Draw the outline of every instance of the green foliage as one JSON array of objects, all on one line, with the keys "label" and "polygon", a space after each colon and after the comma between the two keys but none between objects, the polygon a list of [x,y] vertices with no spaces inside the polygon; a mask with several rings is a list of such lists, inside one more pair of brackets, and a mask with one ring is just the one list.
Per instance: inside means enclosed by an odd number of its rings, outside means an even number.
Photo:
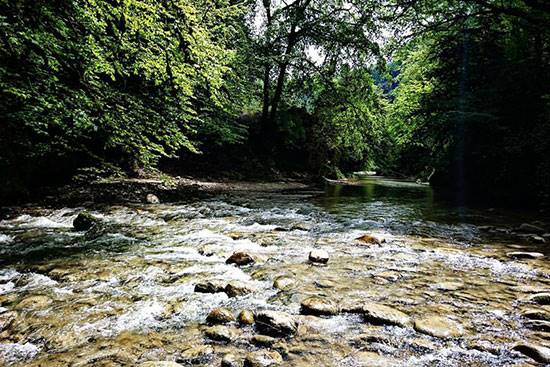
[{"label": "green foliage", "polygon": [[[84,0],[51,2],[41,1],[2,1],[0,28],[0,75],[1,97],[0,106],[5,124],[0,158],[4,163],[24,159],[37,159],[54,155],[62,156],[77,151],[97,159],[114,160],[127,165],[147,166],[153,164],[162,156],[172,156],[182,148],[198,151],[193,137],[217,118],[218,129],[212,132],[236,141],[239,132],[232,129],[236,114],[231,104],[226,101],[223,90],[229,70],[236,57],[230,45],[232,35],[240,25],[243,8],[224,0],[178,1],[129,0],[115,1]],[[227,122],[220,122],[218,115],[223,115]]]}]

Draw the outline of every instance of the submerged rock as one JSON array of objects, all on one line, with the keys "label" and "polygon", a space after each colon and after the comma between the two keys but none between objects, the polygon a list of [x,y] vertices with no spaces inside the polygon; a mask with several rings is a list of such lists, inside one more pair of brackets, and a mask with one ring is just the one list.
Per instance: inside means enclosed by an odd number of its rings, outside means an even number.
[{"label": "submerged rock", "polygon": [[235,321],[235,318],[231,310],[230,310],[226,308],[216,308],[211,311],[208,315],[206,319],[207,322],[211,324],[224,324],[229,323]]},{"label": "submerged rock", "polygon": [[518,259],[536,259],[544,257],[544,254],[536,252],[525,252],[517,251],[515,252],[511,252],[507,253],[507,256],[510,257]]},{"label": "submerged rock", "polygon": [[229,342],[235,338],[235,334],[234,330],[222,325],[217,325],[205,329],[205,335],[209,338],[216,341]]},{"label": "submerged rock", "polygon": [[73,222],[73,226],[76,231],[85,231],[91,228],[95,225],[101,222],[101,220],[93,215],[86,211],[81,211],[74,220]]},{"label": "submerged rock", "polygon": [[151,194],[147,194],[146,198],[146,202],[150,204],[159,204],[160,202],[159,198],[155,195],[150,193]]},{"label": "submerged rock", "polygon": [[278,289],[283,290],[287,289],[294,284],[294,279],[289,277],[283,276],[279,276],[274,280],[273,287]]},{"label": "submerged rock", "polygon": [[208,345],[200,345],[187,349],[182,352],[178,361],[187,364],[200,364],[209,362],[212,358],[214,354],[214,351],[212,347]]},{"label": "submerged rock", "polygon": [[248,353],[245,359],[244,363],[244,367],[262,367],[277,366],[283,364],[283,358],[278,352],[274,351],[263,350],[259,350],[254,352]]},{"label": "submerged rock", "polygon": [[308,257],[311,262],[324,264],[328,263],[329,259],[329,255],[327,251],[318,249],[317,249],[310,251],[310,252]]},{"label": "submerged rock", "polygon": [[238,320],[241,325],[251,325],[255,323],[254,315],[251,311],[247,310],[243,310],[239,313],[238,318]]},{"label": "submerged rock", "polygon": [[260,311],[256,316],[256,327],[260,333],[267,335],[278,336],[290,336],[296,334],[298,327],[298,325],[294,317],[284,312],[265,310],[267,311]]},{"label": "submerged rock", "polygon": [[373,367],[390,367],[394,366],[396,367],[400,365],[399,361],[395,359],[388,357],[383,356],[375,352],[364,351],[356,353],[352,358],[356,361],[358,366]]},{"label": "submerged rock", "polygon": [[526,344],[519,344],[513,347],[513,350],[517,351],[533,359],[538,362],[545,363],[550,363],[550,348],[532,344]]},{"label": "submerged rock", "polygon": [[249,254],[245,252],[235,252],[226,260],[226,264],[234,264],[238,266],[243,266],[251,264],[255,262],[254,258]]},{"label": "submerged rock", "polygon": [[402,312],[396,309],[384,305],[373,303],[367,303],[363,305],[362,310],[365,320],[374,324],[394,325],[404,327],[408,327],[412,326],[412,322],[409,316]]},{"label": "submerged rock", "polygon": [[523,223],[515,230],[518,232],[526,233],[543,234],[545,233],[545,229],[541,227],[531,224],[527,223]]},{"label": "submerged rock", "polygon": [[230,297],[234,297],[243,296],[251,293],[255,290],[251,288],[251,287],[244,283],[239,281],[233,281],[229,283],[228,283],[225,288],[224,290],[226,294]]},{"label": "submerged rock", "polygon": [[194,291],[200,293],[218,293],[225,292],[225,289],[226,285],[220,282],[212,281],[206,281],[208,282],[197,283],[194,288]]},{"label": "submerged rock", "polygon": [[329,300],[316,297],[309,297],[301,302],[301,313],[305,315],[317,315],[315,316],[323,315],[328,315],[326,316],[335,315],[338,313],[338,308],[333,302]]},{"label": "submerged rock", "polygon": [[52,299],[46,296],[42,295],[38,295],[36,296],[31,296],[24,299],[18,303],[15,307],[16,310],[34,310],[43,309],[47,307],[53,303]]},{"label": "submerged rock", "polygon": [[440,338],[453,338],[462,336],[464,333],[462,325],[455,321],[444,317],[438,316],[433,316],[420,319],[416,320],[414,323],[414,327],[416,331],[432,336]]}]

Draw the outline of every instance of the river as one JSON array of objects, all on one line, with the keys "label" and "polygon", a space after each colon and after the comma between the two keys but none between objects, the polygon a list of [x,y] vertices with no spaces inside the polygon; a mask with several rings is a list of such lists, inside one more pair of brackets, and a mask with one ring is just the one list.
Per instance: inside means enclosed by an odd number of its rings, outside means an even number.
[{"label": "river", "polygon": [[[473,366],[538,365],[531,356],[535,345],[543,355],[550,343],[548,293],[550,288],[548,248],[539,243],[550,238],[513,230],[525,223],[536,223],[534,229],[548,224],[538,215],[487,208],[475,209],[454,206],[437,197],[430,187],[399,181],[374,178],[356,187],[330,186],[325,192],[312,190],[222,193],[208,199],[178,203],[107,205],[86,208],[102,222],[88,231],[75,231],[71,224],[82,208],[51,209],[27,207],[0,221],[0,364],[19,366],[115,366],[138,365],[148,361],[176,361],[182,365],[218,366],[230,363],[229,353],[239,366],[248,354],[247,365],[261,365],[261,358],[251,358],[249,352],[270,352],[262,359],[289,366]],[[258,313],[268,309],[291,315],[298,328],[283,338],[261,337],[255,326],[232,321],[243,309]],[[205,321],[211,310],[221,307],[230,311],[229,324],[214,330]],[[225,263],[234,252],[245,252],[254,262],[243,266]],[[328,264],[308,261],[309,252],[316,249],[329,255]],[[221,286],[216,293],[197,292],[196,285],[208,282]],[[309,298],[323,307],[307,311],[301,304]],[[238,290],[232,293],[223,289],[230,282]]]}]

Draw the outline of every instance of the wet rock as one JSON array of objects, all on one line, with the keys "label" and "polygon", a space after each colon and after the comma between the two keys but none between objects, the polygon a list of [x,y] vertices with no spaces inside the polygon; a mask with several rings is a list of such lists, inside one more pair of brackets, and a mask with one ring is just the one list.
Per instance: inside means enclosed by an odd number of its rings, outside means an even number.
[{"label": "wet rock", "polygon": [[274,280],[273,287],[278,289],[283,290],[290,288],[294,283],[294,279],[285,276],[282,276],[278,277]]},{"label": "wet rock", "polygon": [[235,334],[234,330],[222,325],[217,325],[205,329],[205,335],[209,338],[216,341],[229,342],[235,338]]},{"label": "wet rock", "polygon": [[255,321],[254,316],[254,315],[251,311],[247,310],[243,310],[239,313],[238,318],[238,320],[241,325],[253,325]]},{"label": "wet rock", "polygon": [[40,295],[35,296],[31,296],[24,299],[18,303],[15,307],[16,310],[36,310],[43,309],[47,307],[53,303],[52,299],[46,296]]},{"label": "wet rock", "polygon": [[183,351],[177,361],[186,364],[200,364],[209,362],[212,358],[214,354],[214,351],[212,347],[208,345],[201,345],[199,346],[192,347]]},{"label": "wet rock", "polygon": [[433,316],[419,319],[414,322],[414,327],[416,331],[432,336],[440,338],[453,338],[462,336],[464,334],[462,325],[453,320],[444,317],[438,316]]},{"label": "wet rock", "polygon": [[172,361],[150,361],[142,363],[138,366],[140,367],[184,367],[180,364]]},{"label": "wet rock", "polygon": [[235,318],[231,310],[230,310],[226,308],[216,308],[211,311],[208,315],[206,319],[206,321],[210,324],[224,324],[229,323],[235,321]]},{"label": "wet rock", "polygon": [[324,264],[328,263],[329,259],[329,255],[327,251],[322,250],[318,249],[317,249],[310,251],[310,252],[308,257],[310,261],[314,263],[319,263]]},{"label": "wet rock", "polygon": [[13,311],[8,311],[10,312],[5,312],[0,314],[0,332],[1,332],[8,329],[12,326],[18,315],[17,312]]},{"label": "wet rock", "polygon": [[544,310],[533,309],[529,309],[522,312],[521,316],[533,320],[539,320],[550,321],[550,313]]},{"label": "wet rock", "polygon": [[347,313],[356,313],[360,314],[363,313],[363,308],[364,302],[359,300],[351,300],[347,299],[349,300],[343,300],[341,304],[340,305],[340,312]]},{"label": "wet rock", "polygon": [[324,280],[320,279],[322,280],[316,280],[314,283],[316,287],[325,289],[334,288],[335,286],[335,282],[328,280]]},{"label": "wet rock", "polygon": [[546,243],[546,239],[543,237],[535,235],[531,235],[533,236],[529,236],[529,240],[534,243],[541,244],[542,244]]},{"label": "wet rock", "polygon": [[453,291],[458,290],[464,287],[464,284],[459,282],[442,282],[437,284],[433,287],[439,290],[446,291]]},{"label": "wet rock", "polygon": [[513,351],[514,350],[523,354],[533,359],[538,362],[545,363],[550,363],[550,348],[545,347],[533,344],[525,344],[519,344],[513,347]]},{"label": "wet rock", "polygon": [[214,255],[215,254],[215,250],[213,248],[206,246],[205,246],[198,249],[198,253],[203,256],[210,257]]},{"label": "wet rock", "polygon": [[258,312],[256,316],[256,327],[260,333],[273,336],[288,336],[296,334],[298,327],[298,325],[294,317],[284,312],[266,310]]},{"label": "wet rock", "polygon": [[516,230],[517,232],[526,233],[543,234],[545,233],[545,229],[541,227],[532,224],[526,223],[522,223]]},{"label": "wet rock", "polygon": [[225,292],[225,289],[226,285],[220,282],[212,281],[206,281],[208,282],[197,283],[195,286],[194,291],[200,293],[218,293]]},{"label": "wet rock", "polygon": [[269,347],[270,347],[275,344],[278,340],[277,338],[272,337],[264,335],[254,335],[251,340],[252,343],[258,346]]},{"label": "wet rock", "polygon": [[338,312],[338,308],[333,302],[329,300],[316,297],[309,297],[301,302],[301,313],[305,315],[313,315],[317,316],[324,315],[330,316],[331,315],[336,315]]},{"label": "wet rock", "polygon": [[238,367],[241,365],[240,364],[236,356],[232,354],[228,353],[230,354],[227,354],[222,357],[221,366],[222,367]]},{"label": "wet rock", "polygon": [[251,288],[251,287],[244,283],[239,281],[233,281],[229,283],[228,283],[225,288],[224,290],[226,294],[230,297],[234,297],[243,296],[251,293],[255,290]]},{"label": "wet rock", "polygon": [[259,350],[254,352],[248,353],[245,359],[244,363],[244,367],[262,367],[277,366],[283,364],[283,358],[278,352],[274,351],[263,350]]},{"label": "wet rock", "polygon": [[373,303],[367,303],[363,305],[362,310],[365,320],[371,323],[381,325],[394,325],[404,327],[408,327],[412,326],[412,322],[409,316],[402,312],[398,310],[391,307],[379,304]]},{"label": "wet rock", "polygon": [[234,264],[238,266],[243,266],[251,264],[255,262],[254,258],[249,254],[244,252],[235,252],[226,260],[226,264]]},{"label": "wet rock", "polygon": [[146,195],[146,202],[150,204],[159,204],[160,202],[159,198],[155,195],[151,193]]},{"label": "wet rock", "polygon": [[539,331],[550,332],[550,323],[549,321],[539,320],[529,320],[524,323],[524,326],[530,329]]},{"label": "wet rock", "polygon": [[88,212],[85,211],[81,211],[74,220],[73,222],[73,226],[76,231],[85,231],[91,228],[95,225],[101,222],[101,220]]},{"label": "wet rock", "polygon": [[375,245],[379,245],[383,242],[385,242],[385,240],[382,240],[374,236],[367,234],[366,234],[359,237],[355,238],[355,240],[360,242],[364,244]]},{"label": "wet rock", "polygon": [[511,252],[507,253],[507,256],[512,258],[521,259],[536,259],[544,257],[544,254],[536,252],[525,252],[517,251],[515,252]]},{"label": "wet rock", "polygon": [[537,293],[532,295],[528,297],[528,301],[543,305],[550,305],[550,292],[546,292],[542,293]]}]

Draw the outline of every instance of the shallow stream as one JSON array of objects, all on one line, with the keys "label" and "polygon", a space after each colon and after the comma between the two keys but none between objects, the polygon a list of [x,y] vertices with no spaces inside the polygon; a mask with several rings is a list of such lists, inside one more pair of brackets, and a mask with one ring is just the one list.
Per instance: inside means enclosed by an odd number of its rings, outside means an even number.
[{"label": "shallow stream", "polygon": [[[325,192],[308,191],[227,193],[199,202],[87,207],[103,223],[87,231],[73,231],[72,221],[83,208],[22,208],[20,213],[0,221],[0,365],[27,366],[135,366],[147,361],[176,361],[181,364],[220,366],[222,357],[231,352],[240,363],[251,350],[271,349],[280,354],[286,366],[474,366],[537,365],[536,361],[512,348],[520,342],[550,347],[550,329],[543,319],[550,307],[533,301],[532,295],[550,291],[550,264],[546,256],[511,257],[510,252],[549,253],[543,232],[537,236],[513,232],[525,221],[544,228],[548,223],[528,213],[515,213],[489,209],[467,209],[449,205],[438,199],[429,187],[391,180],[373,179],[358,187],[331,187]],[[205,334],[207,314],[216,307],[224,307],[237,314],[242,310],[280,310],[294,316],[299,325],[296,335],[276,340],[270,347],[259,345],[254,327],[230,323],[231,341],[214,341]],[[383,322],[370,323],[361,312],[341,312],[328,316],[301,315],[301,301],[312,296],[327,300],[341,309],[366,302],[392,307],[411,317],[411,326],[398,326]],[[195,293],[195,284],[207,281],[245,285],[249,293],[231,298],[225,293]],[[428,322],[437,316],[449,321],[450,337],[434,336],[415,325],[416,319]],[[250,254],[256,262],[241,267],[225,262],[236,250]],[[311,249],[322,249],[330,254],[327,265],[307,261]],[[274,287],[274,280],[282,276],[290,279],[282,290]],[[367,234],[382,243],[366,243],[356,239]],[[544,315],[534,322],[525,316],[534,310]]]}]

